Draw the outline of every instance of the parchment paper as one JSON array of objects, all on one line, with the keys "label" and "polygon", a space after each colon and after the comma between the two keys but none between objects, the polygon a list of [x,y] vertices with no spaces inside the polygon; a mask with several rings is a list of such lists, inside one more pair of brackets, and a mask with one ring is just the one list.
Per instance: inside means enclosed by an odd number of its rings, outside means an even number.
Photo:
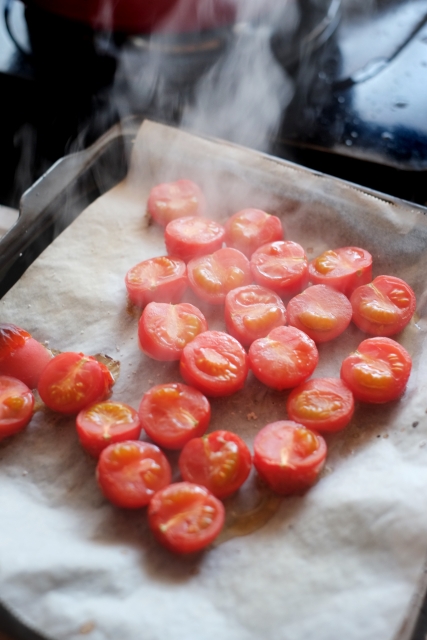
[{"label": "parchment paper", "polygon": [[[123,276],[136,262],[165,252],[161,230],[146,220],[145,205],[149,189],[160,181],[188,177],[198,181],[207,194],[211,216],[221,220],[244,206],[260,207],[281,216],[288,238],[302,243],[311,258],[331,246],[360,245],[373,253],[375,275],[386,273],[401,276],[414,287],[418,300],[417,317],[397,338],[413,356],[414,366],[406,393],[400,401],[377,407],[359,407],[348,429],[329,439],[330,451],[324,477],[303,497],[282,499],[275,515],[264,526],[247,536],[230,538],[194,557],[176,557],[159,547],[148,531],[144,511],[129,513],[113,508],[101,496],[94,477],[95,463],[80,449],[71,418],[60,418],[45,410],[38,411],[26,431],[0,444],[0,567],[1,601],[26,623],[51,639],[136,640],[389,640],[399,637],[418,591],[427,553],[427,394],[426,319],[427,227],[423,209],[365,193],[361,189],[249,150],[204,139],[145,121],[136,140],[131,168],[126,180],[96,201],[41,255],[0,303],[1,320],[18,324],[55,349],[107,354],[121,362],[121,372],[112,396],[137,408],[144,392],[157,382],[180,380],[177,363],[155,363],[137,350],[137,315],[127,304]],[[250,376],[243,391],[227,399],[214,400],[211,429],[232,428],[251,445],[256,432],[269,421],[285,418],[286,393],[272,392]],[[339,376],[340,361],[366,337],[352,325],[341,337],[320,347],[320,363],[313,376]],[[201,305],[213,329],[224,327],[220,312]]]}]

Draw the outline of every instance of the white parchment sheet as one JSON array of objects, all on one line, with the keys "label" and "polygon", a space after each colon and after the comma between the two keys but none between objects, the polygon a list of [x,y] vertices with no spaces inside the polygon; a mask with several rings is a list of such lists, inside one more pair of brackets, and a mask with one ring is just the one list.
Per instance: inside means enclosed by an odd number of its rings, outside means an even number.
[{"label": "white parchment sheet", "polygon": [[[187,177],[199,182],[206,193],[212,218],[221,219],[246,206],[260,207],[281,216],[288,238],[302,244],[311,258],[327,248],[349,245],[362,246],[373,253],[375,275],[386,273],[403,277],[414,287],[418,300],[417,316],[397,338],[411,352],[414,364],[407,391],[399,402],[374,407],[358,406],[353,421],[345,431],[329,438],[330,451],[324,476],[304,497],[281,499],[277,511],[265,525],[249,535],[229,538],[194,557],[176,557],[158,546],[148,531],[144,510],[130,513],[111,507],[101,495],[94,478],[95,463],[80,449],[72,421],[40,409],[24,432],[0,443],[0,585],[2,602],[24,622],[52,640],[247,640],[394,640],[402,637],[402,626],[411,614],[427,556],[427,318],[427,225],[422,209],[369,194],[358,188],[250,150],[200,138],[145,121],[136,140],[128,179],[97,200],[44,252],[0,303],[0,320],[20,325],[54,349],[106,354],[120,361],[121,371],[112,396],[137,408],[144,392],[157,382],[180,380],[177,364],[151,361],[137,347],[137,313],[128,306],[123,278],[130,267],[146,258],[165,253],[161,228],[148,224],[144,206],[150,188],[159,182]],[[269,421],[285,418],[286,393],[272,392],[250,376],[244,390],[229,398],[214,400],[211,429],[232,428],[251,445],[256,432]],[[320,347],[320,363],[313,376],[339,376],[340,361],[366,337],[352,325],[339,339]],[[220,311],[201,304],[212,329],[224,327]]]}]

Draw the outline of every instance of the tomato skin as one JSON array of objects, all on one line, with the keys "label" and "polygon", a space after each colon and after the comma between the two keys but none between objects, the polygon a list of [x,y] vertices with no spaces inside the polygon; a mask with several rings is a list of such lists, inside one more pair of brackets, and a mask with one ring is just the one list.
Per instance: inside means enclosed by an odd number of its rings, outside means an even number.
[{"label": "tomato skin", "polygon": [[113,378],[106,366],[99,362],[95,358],[76,352],[64,352],[52,358],[43,370],[39,380],[38,391],[43,402],[52,410],[66,414],[76,414],[89,405],[104,399],[108,394],[114,382]]},{"label": "tomato skin", "polygon": [[172,552],[180,554],[186,554],[200,551],[211,543],[220,534],[225,518],[225,510],[223,504],[204,487],[186,482],[171,484],[163,490],[157,492],[150,502],[148,510],[148,519],[150,528],[158,542]]},{"label": "tomato skin", "polygon": [[249,285],[234,289],[228,293],[225,299],[225,320],[228,332],[240,342],[245,347],[249,346],[254,340],[265,336],[274,328],[285,324],[287,317],[285,307],[280,297],[274,292],[258,285]]},{"label": "tomato skin", "polygon": [[382,275],[377,277],[370,283],[359,287],[353,291],[350,300],[353,310],[353,321],[359,329],[371,335],[388,337],[401,331],[410,321],[415,311],[416,305],[415,295],[411,287],[404,280],[392,276]]},{"label": "tomato skin", "polygon": [[303,289],[308,282],[308,261],[304,249],[297,243],[290,241],[277,241],[263,245],[252,254],[250,265],[253,277],[256,283],[272,290],[282,297],[290,297],[295,295]]},{"label": "tomato skin", "polygon": [[208,324],[202,312],[192,304],[186,303],[173,304],[151,302],[145,308],[140,318],[138,325],[139,346],[145,354],[157,360],[166,361],[179,360],[184,346],[200,333],[208,330]]},{"label": "tomato skin", "polygon": [[269,485],[272,490],[282,495],[301,495],[316,482],[325,462],[327,451],[327,445],[322,436],[293,421],[278,421],[267,425],[256,435],[254,442],[254,465],[262,479]]},{"label": "tomato skin", "polygon": [[383,337],[367,338],[359,344],[358,349],[343,360],[340,373],[341,377],[350,389],[357,400],[370,403],[383,403],[398,399],[404,392],[411,372],[412,362],[410,355],[402,346],[391,338]]},{"label": "tomato skin", "polygon": [[231,336],[223,332],[215,331],[208,331],[201,334],[184,347],[180,362],[180,372],[185,382],[190,385],[195,387],[209,397],[217,397],[229,395],[243,388],[249,369],[247,354],[239,342]]},{"label": "tomato skin", "polygon": [[196,295],[201,299],[211,304],[223,304],[227,293],[235,288],[249,284],[252,280],[249,261],[241,252],[236,249],[226,247],[208,255],[193,259],[187,264],[188,274],[188,278],[190,286]]},{"label": "tomato skin", "polygon": [[0,440],[19,432],[26,427],[32,417],[34,405],[34,397],[30,389],[21,381],[10,376],[0,375]]},{"label": "tomato skin", "polygon": [[36,340],[26,331],[12,324],[0,323],[0,375],[4,375],[19,379],[31,389],[37,388],[38,381],[42,370],[53,356],[50,350]]},{"label": "tomato skin", "polygon": [[287,307],[288,319],[288,324],[303,331],[317,343],[321,343],[337,338],[349,325],[352,318],[352,307],[347,297],[343,294],[326,285],[312,285],[290,300]]},{"label": "tomato skin", "polygon": [[225,233],[224,227],[215,221],[205,218],[191,216],[173,220],[166,225],[164,237],[168,254],[181,259],[187,262],[196,257],[212,253],[218,250],[222,247],[224,241]]},{"label": "tomato skin", "polygon": [[205,198],[199,186],[190,180],[182,179],[174,182],[158,184],[151,189],[147,203],[147,211],[158,224],[165,226],[173,220],[181,217],[203,215],[206,208]]},{"label": "tomato skin", "polygon": [[372,279],[372,255],[362,248],[350,246],[326,251],[312,261],[309,266],[309,277],[312,284],[321,284],[328,285],[334,289],[343,293],[347,296],[350,296],[354,289],[361,285],[369,283]]},{"label": "tomato skin", "polygon": [[167,256],[162,256],[149,259],[137,264],[128,271],[125,277],[125,283],[128,295],[132,303],[139,307],[143,307],[151,302],[161,302],[176,303],[180,301],[182,296],[188,285],[185,261]]},{"label": "tomato skin", "polygon": [[225,225],[225,229],[226,235],[225,239],[227,246],[236,248],[250,258],[254,251],[263,245],[272,242],[278,241],[284,239],[284,233],[280,219],[278,217],[271,215],[260,209],[248,208],[240,211],[231,216],[227,221]]},{"label": "tomato skin", "polygon": [[111,444],[101,452],[96,470],[97,480],[103,494],[114,506],[130,509],[138,509],[147,505],[157,491],[170,484],[172,475],[170,465],[166,457],[158,447],[149,443],[134,440]]},{"label": "tomato skin", "polygon": [[210,403],[204,395],[195,388],[179,383],[167,383],[152,387],[149,391],[144,394],[139,407],[139,414],[142,427],[152,440],[160,446],[170,449],[181,449],[187,442],[193,438],[201,436],[206,432],[210,421],[211,413]]},{"label": "tomato skin", "polygon": [[245,481],[249,475],[252,463],[252,456],[245,442],[237,435],[229,431],[219,430],[199,438],[192,439],[184,446],[179,459],[179,466],[182,477],[186,481],[204,486],[214,495],[218,498],[223,499],[235,492]]},{"label": "tomato skin", "polygon": [[139,416],[136,410],[124,403],[109,401],[103,401],[89,406],[79,412],[76,418],[76,428],[80,443],[85,450],[93,457],[98,458],[102,450],[111,444],[128,440],[138,440],[141,430],[141,426]]},{"label": "tomato skin", "polygon": [[283,326],[272,330],[266,337],[254,341],[251,345],[249,351],[250,366],[255,376],[263,383],[272,388],[279,390],[291,388],[300,384],[312,374],[317,365],[319,357],[318,351],[313,340],[303,332],[296,328]]},{"label": "tomato skin", "polygon": [[286,407],[290,419],[305,426],[309,429],[322,433],[337,432],[345,428],[350,421],[354,413],[354,398],[352,392],[340,378],[315,378],[307,381],[292,390],[288,398]]}]

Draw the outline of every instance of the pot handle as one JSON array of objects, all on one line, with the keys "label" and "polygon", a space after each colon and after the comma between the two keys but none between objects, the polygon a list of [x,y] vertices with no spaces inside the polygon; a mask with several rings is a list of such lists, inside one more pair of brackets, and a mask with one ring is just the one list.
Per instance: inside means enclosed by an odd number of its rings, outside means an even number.
[{"label": "pot handle", "polygon": [[32,55],[31,51],[26,51],[16,38],[12,28],[11,21],[11,17],[12,7],[14,0],[5,0],[3,13],[4,17],[4,21],[7,32],[10,38],[16,47],[23,56],[27,58]]}]

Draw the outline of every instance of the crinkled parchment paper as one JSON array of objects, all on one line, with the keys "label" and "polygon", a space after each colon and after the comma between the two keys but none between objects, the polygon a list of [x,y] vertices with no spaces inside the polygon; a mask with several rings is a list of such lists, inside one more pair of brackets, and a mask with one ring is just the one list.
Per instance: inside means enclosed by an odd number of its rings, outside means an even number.
[{"label": "crinkled parchment paper", "polygon": [[[207,194],[211,216],[221,220],[246,205],[260,207],[281,216],[289,238],[302,244],[311,258],[330,246],[360,245],[373,253],[376,273],[398,274],[414,287],[418,300],[417,317],[397,338],[412,354],[415,365],[403,399],[385,406],[358,407],[352,424],[342,433],[329,438],[330,451],[324,476],[304,497],[281,499],[271,520],[250,535],[229,537],[195,557],[175,557],[158,546],[149,534],[144,511],[128,513],[111,507],[102,497],[94,480],[95,463],[80,449],[71,418],[60,418],[45,410],[38,411],[26,431],[0,444],[0,580],[2,602],[28,625],[54,640],[85,638],[96,640],[389,640],[403,637],[402,626],[411,614],[427,555],[427,387],[426,326],[427,225],[422,209],[367,193],[361,189],[246,149],[202,139],[146,121],[137,137],[129,178],[93,203],[37,260],[0,303],[2,321],[17,323],[54,349],[104,353],[120,361],[121,371],[112,396],[137,408],[144,392],[157,382],[179,380],[178,364],[153,362],[137,349],[137,314],[127,303],[124,281],[125,272],[137,262],[165,252],[161,230],[147,221],[145,205],[149,189],[160,181],[189,177],[199,182]],[[250,376],[243,391],[229,398],[214,400],[211,429],[232,428],[251,445],[256,432],[269,421],[285,418],[286,393],[272,392]],[[365,336],[352,325],[341,338],[320,347],[320,362],[314,376],[339,376],[340,362]],[[213,328],[223,327],[221,314],[201,304]],[[251,491],[243,491],[241,512],[251,508]],[[230,514],[237,500],[226,506]]]}]

